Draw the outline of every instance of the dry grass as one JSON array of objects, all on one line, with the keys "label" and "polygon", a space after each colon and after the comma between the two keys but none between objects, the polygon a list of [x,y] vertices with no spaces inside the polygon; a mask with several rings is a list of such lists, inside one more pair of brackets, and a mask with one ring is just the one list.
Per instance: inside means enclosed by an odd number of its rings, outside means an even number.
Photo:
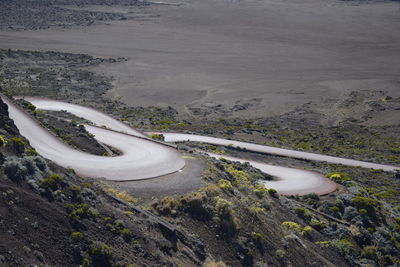
[{"label": "dry grass", "polygon": [[137,203],[139,201],[138,199],[133,197],[129,194],[128,193],[123,191],[119,191],[113,188],[109,187],[104,190],[109,193],[118,198],[130,203]]},{"label": "dry grass", "polygon": [[221,261],[218,261],[218,262],[214,260],[213,259],[207,258],[205,262],[204,263],[203,267],[227,267],[227,265]]}]

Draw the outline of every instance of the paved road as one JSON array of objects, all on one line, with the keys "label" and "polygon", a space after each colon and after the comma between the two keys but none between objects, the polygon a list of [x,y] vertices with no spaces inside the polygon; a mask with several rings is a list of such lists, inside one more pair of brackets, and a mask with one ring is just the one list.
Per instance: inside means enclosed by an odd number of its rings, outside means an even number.
[{"label": "paved road", "polygon": [[277,178],[277,180],[268,181],[266,180],[260,180],[259,183],[264,185],[268,188],[273,188],[283,195],[303,195],[311,193],[315,193],[321,195],[327,194],[336,190],[337,184],[321,174],[316,172],[292,168],[277,166],[255,161],[248,160],[232,157],[210,153],[206,153],[215,158],[222,158],[232,161],[244,163],[247,162],[252,166],[264,172]]},{"label": "paved road", "polygon": [[161,133],[165,136],[165,141],[170,142],[180,142],[187,141],[200,142],[212,144],[217,145],[239,147],[251,151],[264,153],[295,158],[326,162],[330,163],[347,165],[348,166],[358,166],[366,168],[379,169],[387,171],[391,171],[400,170],[400,168],[395,166],[381,164],[377,164],[373,163],[355,160],[344,158],[336,157],[313,153],[292,150],[250,143],[205,136],[187,134],[173,133]]},{"label": "paved road", "polygon": [[[14,121],[21,134],[28,139],[31,145],[44,157],[51,160],[64,167],[69,168],[73,168],[78,174],[89,177],[104,178],[117,181],[134,180],[138,180],[156,177],[173,173],[180,170],[185,166],[185,162],[178,151],[170,147],[163,145],[141,138],[89,125],[85,126],[88,131],[95,135],[95,139],[103,143],[116,148],[122,152],[122,155],[114,157],[106,157],[93,155],[75,150],[62,142],[6,98],[2,97],[3,101],[8,105],[10,116]],[[119,130],[119,122],[99,112],[94,112],[97,116],[93,119],[98,122],[105,118],[105,121],[100,125],[115,126]],[[76,108],[76,105],[68,105],[68,107],[62,105],[57,101],[51,101],[61,109]],[[82,107],[77,113],[83,115],[87,108]],[[46,104],[43,100],[41,103]]]},{"label": "paved road", "polygon": [[[23,97],[39,109],[52,110],[65,110],[75,115],[91,121],[97,126],[85,125],[86,129],[93,134],[98,141],[116,148],[122,152],[122,156],[112,157],[104,157],[92,155],[75,150],[62,142],[43,128],[34,120],[7,99],[2,97],[9,107],[10,116],[14,121],[21,133],[42,156],[54,161],[62,166],[74,168],[79,174],[91,177],[103,177],[107,179],[117,181],[138,180],[157,177],[175,172],[183,168],[185,163],[178,151],[170,147],[146,139],[145,135],[131,128],[127,125],[97,110],[63,102],[47,99],[31,97]],[[276,189],[279,193],[288,195],[295,194],[302,195],[314,192],[321,195],[329,193],[335,190],[337,185],[319,173],[298,169],[276,166],[254,161],[224,156],[222,157],[233,161],[246,162],[266,173],[279,178],[273,181],[259,181],[267,187]],[[394,166],[371,163],[305,152],[284,149],[224,139],[204,136],[174,133],[163,133],[167,142],[176,142],[191,141],[202,142],[219,145],[240,147],[252,151],[291,157],[355,166],[393,171],[400,168]],[[210,156],[218,158],[220,155],[208,153]],[[98,127],[105,126],[111,130]]]}]

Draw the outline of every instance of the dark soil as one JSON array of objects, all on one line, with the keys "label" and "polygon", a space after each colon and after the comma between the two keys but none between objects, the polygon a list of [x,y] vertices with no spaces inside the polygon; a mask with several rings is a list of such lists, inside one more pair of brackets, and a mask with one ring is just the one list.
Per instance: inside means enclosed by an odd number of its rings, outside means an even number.
[{"label": "dark soil", "polygon": [[5,0],[0,2],[0,29],[11,30],[31,30],[46,29],[52,27],[67,28],[79,26],[89,26],[97,22],[111,21],[116,20],[126,20],[127,18],[123,15],[118,13],[104,12],[89,11],[67,8],[71,6],[76,7],[87,5],[118,5],[141,6],[148,5],[144,2],[135,0],[80,0],[70,1],[48,0],[39,0],[33,1],[25,0],[21,1]]}]

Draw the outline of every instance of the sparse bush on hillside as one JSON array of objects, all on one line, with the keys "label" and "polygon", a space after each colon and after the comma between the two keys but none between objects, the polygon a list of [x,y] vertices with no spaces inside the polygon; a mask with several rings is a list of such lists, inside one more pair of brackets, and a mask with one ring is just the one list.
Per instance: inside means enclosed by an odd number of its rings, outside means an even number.
[{"label": "sparse bush on hillside", "polygon": [[272,188],[267,190],[269,191],[268,192],[271,196],[275,198],[279,198],[279,196],[277,192],[278,191]]},{"label": "sparse bush on hillside", "polygon": [[352,180],[347,174],[336,172],[338,173],[331,173],[327,175],[327,177],[335,182],[342,184],[344,183]]},{"label": "sparse bush on hillside", "polygon": [[92,243],[89,247],[89,255],[91,256],[92,262],[92,266],[103,266],[105,267],[112,266],[112,252],[110,246],[102,242],[98,241]]},{"label": "sparse bush on hillside", "polygon": [[159,201],[155,207],[157,211],[161,214],[166,215],[168,215],[172,213],[175,214],[176,212],[177,206],[178,208],[179,203],[174,197],[168,196],[166,197],[165,197],[160,201]]},{"label": "sparse bush on hillside", "polygon": [[207,202],[207,195],[203,192],[191,192],[191,193],[184,195],[180,200],[180,204],[183,210],[189,213],[190,216],[198,220],[203,220],[201,221],[209,220],[211,217],[211,212],[207,205],[206,200]]},{"label": "sparse bush on hillside", "polygon": [[253,187],[256,188],[252,191],[256,194],[257,197],[262,198],[266,196],[269,191],[264,185],[260,184],[257,184]]},{"label": "sparse bush on hillside", "polygon": [[230,181],[224,179],[220,179],[218,182],[220,188],[225,191],[228,192],[230,192],[233,188],[233,187]]},{"label": "sparse bush on hillside", "polygon": [[8,177],[9,178],[15,182],[19,182],[25,178],[28,172],[27,168],[23,165],[20,159],[15,157],[11,157],[7,159],[7,160],[4,164],[4,171],[5,173]]},{"label": "sparse bush on hillside", "polygon": [[26,150],[26,154],[29,156],[37,156],[38,154],[38,152],[33,148],[29,148]]},{"label": "sparse bush on hillside", "polygon": [[54,173],[48,177],[46,178],[41,181],[41,185],[45,190],[50,191],[54,191],[62,187],[63,183],[63,178],[58,175]]},{"label": "sparse bush on hillside", "polygon": [[16,152],[20,154],[22,154],[25,150],[25,142],[21,139],[23,138],[17,137],[13,137],[9,139],[7,143],[7,147],[9,147],[15,151]]},{"label": "sparse bush on hillside", "polygon": [[215,222],[219,225],[220,231],[223,235],[228,236],[232,236],[236,233],[237,227],[233,211],[233,203],[225,199],[218,197],[214,197],[215,203],[215,214],[214,218]]},{"label": "sparse bush on hillside", "polygon": [[98,211],[91,207],[87,204],[67,204],[66,206],[68,213],[69,211],[69,216],[71,219],[78,220],[86,218],[90,219],[90,218],[94,219],[98,217]]},{"label": "sparse bush on hillside", "polygon": [[71,238],[76,241],[80,241],[83,240],[84,236],[83,237],[83,233],[79,232],[75,232],[71,233]]},{"label": "sparse bush on hillside", "polygon": [[5,147],[7,143],[6,139],[2,136],[0,134],[0,148],[3,147],[4,148]]}]

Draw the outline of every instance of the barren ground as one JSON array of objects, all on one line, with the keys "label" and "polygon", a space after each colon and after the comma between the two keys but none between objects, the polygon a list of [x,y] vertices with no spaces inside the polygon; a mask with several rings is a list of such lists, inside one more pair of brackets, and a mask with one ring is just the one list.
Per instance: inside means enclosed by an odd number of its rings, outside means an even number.
[{"label": "barren ground", "polygon": [[[102,23],[87,27],[76,27],[69,29],[52,28],[44,30],[15,32],[9,31],[0,31],[0,47],[80,52],[98,56],[127,57],[128,61],[117,64],[104,64],[97,67],[98,71],[115,77],[115,88],[107,93],[112,97],[117,97],[129,105],[169,105],[191,114],[202,109],[218,108],[218,104],[231,109],[236,103],[246,107],[233,111],[235,116],[258,117],[283,113],[309,101],[317,102],[319,111],[328,114],[335,103],[348,93],[355,90],[383,90],[393,97],[400,97],[400,65],[400,22],[398,2],[351,2],[308,0],[289,1],[279,0],[255,1],[203,1],[183,0],[179,6],[124,7],[127,20]],[[82,9],[100,10],[95,6],[86,6]],[[400,117],[396,110],[390,117]],[[388,119],[389,125],[398,122]]]}]

